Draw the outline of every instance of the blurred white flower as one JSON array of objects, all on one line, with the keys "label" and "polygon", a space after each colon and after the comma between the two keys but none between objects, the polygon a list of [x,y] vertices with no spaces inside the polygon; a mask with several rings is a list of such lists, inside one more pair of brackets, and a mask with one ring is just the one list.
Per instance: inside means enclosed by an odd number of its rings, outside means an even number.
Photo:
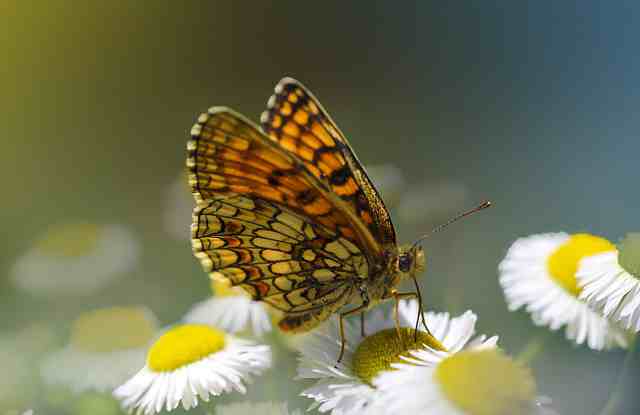
[{"label": "blurred white flower", "polygon": [[552,400],[545,396],[538,396],[535,402],[535,406],[533,410],[533,414],[538,415],[559,415],[559,412],[555,410],[552,404]]},{"label": "blurred white flower", "polygon": [[31,368],[31,364],[30,357],[21,350],[13,339],[3,336],[0,340],[0,366],[2,369],[2,376],[0,376],[0,408],[16,408],[31,401],[35,392],[33,388],[34,380]]},{"label": "blurred white flower", "polygon": [[[433,333],[434,337],[422,331],[415,333],[413,327],[418,316],[418,305],[413,302],[402,302],[399,313],[402,328],[400,339],[391,315],[386,315],[379,309],[374,309],[367,314],[365,321],[366,330],[372,334],[362,339],[359,329],[348,321],[345,322],[346,347],[342,361],[337,363],[341,345],[341,341],[336,321],[331,321],[310,334],[300,345],[300,355],[298,371],[298,378],[317,380],[315,385],[303,391],[302,395],[313,399],[317,402],[310,408],[316,408],[321,412],[330,412],[335,415],[359,414],[376,407],[376,400],[380,398],[380,394],[372,384],[377,376],[391,368],[392,363],[401,361],[405,357],[410,356],[412,350],[454,350],[465,345],[473,334],[475,322],[475,314],[468,312],[458,318],[450,319],[448,314],[424,313],[427,323]],[[495,339],[491,339],[485,344],[490,345],[495,344]],[[481,337],[479,343],[484,344],[485,338]]]},{"label": "blurred white flower", "polygon": [[580,299],[586,301],[590,306],[603,313],[604,316],[616,322],[625,328],[636,332],[640,331],[640,233],[630,233],[618,246],[616,250],[612,250],[583,258],[576,274],[581,289]]},{"label": "blurred white flower", "polygon": [[141,370],[124,384],[114,391],[114,396],[121,401],[125,409],[148,415],[166,410],[174,410],[181,403],[185,410],[198,406],[199,399],[208,402],[210,397],[234,391],[246,393],[245,383],[249,383],[254,375],[260,375],[271,366],[271,351],[269,346],[256,344],[232,336],[222,331],[206,325],[184,324],[175,326],[166,332],[153,344],[147,355],[147,362]]},{"label": "blurred white flower", "polygon": [[51,353],[44,361],[41,368],[42,376],[46,383],[65,385],[76,393],[89,390],[110,391],[134,374],[144,362],[147,348],[157,333],[158,328],[156,319],[149,310],[139,307],[112,307],[87,312],[76,319],[73,325],[69,343],[61,350]]},{"label": "blurred white flower", "polygon": [[55,344],[55,330],[50,324],[37,322],[28,324],[15,331],[4,331],[0,336],[0,368],[2,368],[2,375],[0,379],[0,413],[11,408],[17,414],[32,406],[34,401],[39,398],[40,389],[38,379],[38,363],[44,353]]},{"label": "blurred white flower", "polygon": [[302,411],[299,410],[289,411],[286,403],[268,402],[261,402],[257,403],[246,402],[216,406],[215,415],[246,415],[250,414],[257,415],[302,415]]},{"label": "blurred white flower", "polygon": [[252,300],[247,292],[238,287],[229,287],[227,281],[212,280],[212,290],[214,295],[210,298],[194,305],[185,316],[183,320],[188,323],[204,324],[220,328],[229,333],[249,333],[260,337],[265,333],[271,331],[271,319],[265,303]]},{"label": "blurred white flower", "polygon": [[68,296],[93,293],[103,287],[116,278],[129,271],[135,266],[139,256],[139,243],[129,229],[120,225],[102,225],[87,223],[68,223],[50,227],[34,244],[31,248],[18,259],[11,270],[11,279],[16,286],[35,295],[54,295]]},{"label": "blurred white flower", "polygon": [[583,301],[578,298],[580,291],[576,278],[576,272],[581,258],[598,253],[614,251],[615,247],[606,239],[586,234],[549,233],[530,236],[516,240],[509,249],[506,256],[499,266],[500,282],[511,311],[524,307],[530,313],[535,324],[547,326],[554,331],[566,326],[566,337],[578,344],[586,343],[591,349],[600,350],[617,346],[625,348],[628,344],[628,335],[622,328],[608,320],[593,310]]}]

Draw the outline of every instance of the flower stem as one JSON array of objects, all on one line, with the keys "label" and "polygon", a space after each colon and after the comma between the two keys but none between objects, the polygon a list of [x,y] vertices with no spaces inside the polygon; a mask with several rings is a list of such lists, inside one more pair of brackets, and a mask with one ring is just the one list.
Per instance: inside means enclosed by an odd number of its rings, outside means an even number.
[{"label": "flower stem", "polygon": [[622,391],[625,379],[634,359],[637,343],[637,336],[633,336],[630,342],[623,364],[616,382],[607,402],[600,413],[600,415],[614,415],[618,414],[619,406],[622,400]]}]

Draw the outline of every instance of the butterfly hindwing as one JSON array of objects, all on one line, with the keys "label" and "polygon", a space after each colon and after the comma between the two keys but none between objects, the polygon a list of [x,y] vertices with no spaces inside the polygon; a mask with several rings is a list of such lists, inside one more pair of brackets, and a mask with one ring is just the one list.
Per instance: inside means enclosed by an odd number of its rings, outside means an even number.
[{"label": "butterfly hindwing", "polygon": [[299,82],[290,78],[283,78],[275,88],[275,94],[269,99],[267,111],[262,114],[261,119],[262,128],[270,137],[288,151],[296,155],[316,178],[324,183],[354,211],[359,221],[366,225],[373,240],[378,244],[377,249],[378,255],[384,247],[396,247],[396,235],[388,212],[382,200],[346,139],[316,98]]},{"label": "butterfly hindwing", "polygon": [[325,319],[336,310],[351,300],[358,277],[368,275],[368,265],[364,255],[355,244],[320,225],[305,221],[303,217],[283,207],[269,201],[238,195],[220,197],[200,202],[194,211],[192,230],[193,251],[212,278],[225,280],[234,286],[241,286],[256,300],[263,301],[285,314],[281,327],[286,330],[306,330]]}]

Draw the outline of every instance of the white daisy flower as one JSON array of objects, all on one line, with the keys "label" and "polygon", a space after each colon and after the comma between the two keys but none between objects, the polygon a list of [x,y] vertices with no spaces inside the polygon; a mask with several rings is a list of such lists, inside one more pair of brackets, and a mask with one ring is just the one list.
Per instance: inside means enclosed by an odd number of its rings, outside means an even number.
[{"label": "white daisy flower", "polygon": [[586,343],[590,348],[598,350],[616,347],[628,347],[628,335],[621,327],[612,323],[592,309],[583,301],[579,299],[581,290],[577,282],[576,273],[580,259],[594,254],[613,251],[615,247],[606,239],[586,234],[549,233],[530,236],[516,240],[508,251],[506,257],[499,265],[500,281],[511,311],[524,307],[531,313],[533,321],[536,325],[548,326],[552,331],[565,327],[566,337],[578,344]]},{"label": "white daisy flower", "polygon": [[114,396],[121,401],[123,407],[131,411],[137,408],[137,413],[152,414],[165,410],[170,411],[176,408],[180,403],[187,410],[198,405],[199,399],[208,402],[210,395],[215,396],[234,391],[246,393],[245,383],[249,383],[254,375],[259,375],[271,366],[271,352],[269,347],[236,338],[210,326],[193,324],[184,324],[173,327],[162,335],[149,350],[145,366],[133,377],[114,391]]},{"label": "white daisy flower", "polygon": [[[360,329],[347,320],[345,324],[346,345],[344,355],[341,362],[337,363],[341,342],[336,321],[329,322],[310,334],[301,345],[298,372],[298,378],[317,380],[315,385],[303,391],[302,395],[313,399],[317,402],[309,409],[316,408],[321,412],[330,412],[334,415],[360,414],[374,406],[379,394],[372,384],[372,380],[382,371],[390,369],[392,363],[401,361],[402,356],[407,356],[409,350],[422,349],[428,346],[442,351],[449,347],[455,349],[466,343],[473,334],[475,322],[475,314],[468,312],[457,318],[450,319],[448,314],[425,313],[427,324],[433,332],[435,338],[420,330],[416,342],[413,328],[418,315],[416,302],[404,303],[400,306],[401,333],[402,339],[398,337],[394,321],[390,316],[385,316],[380,309],[370,310],[365,319],[366,331],[372,334],[363,339],[360,333]],[[495,344],[495,339],[491,339],[488,344]],[[479,340],[483,345],[484,337]]]},{"label": "white daisy flower", "polygon": [[510,414],[517,415],[550,414],[547,403],[536,398],[536,385],[529,369],[521,366],[505,355],[495,345],[494,341],[465,344],[459,343],[457,351],[440,351],[428,347],[421,350],[412,352],[410,358],[405,358],[406,362],[392,364],[393,370],[382,372],[372,380],[380,395],[368,414],[373,415],[400,415],[413,414],[436,415],[497,415]]},{"label": "white daisy flower", "polygon": [[147,348],[157,333],[158,328],[156,319],[147,309],[138,307],[114,307],[91,311],[80,316],[73,325],[69,344],[61,350],[51,353],[44,361],[41,368],[42,376],[46,383],[64,385],[77,393],[93,389],[101,392],[110,391],[133,375],[144,362]]},{"label": "white daisy flower", "polygon": [[50,227],[35,243],[32,247],[17,260],[11,272],[11,279],[17,287],[36,295],[73,295],[90,294],[105,286],[114,279],[131,270],[136,263],[139,255],[139,243],[129,229],[120,225],[100,225],[89,223],[68,223]]},{"label": "white daisy flower", "polygon": [[253,403],[251,402],[243,402],[241,403],[235,403],[218,406],[215,411],[215,415],[245,415],[249,414],[262,415],[303,415],[300,410],[289,411],[286,403],[266,402]]},{"label": "white daisy flower", "polygon": [[576,274],[581,288],[580,298],[599,311],[606,317],[616,322],[625,328],[636,332],[640,331],[640,233],[630,233],[615,249],[593,255],[582,259]]},{"label": "white daisy flower", "polygon": [[0,339],[0,364],[3,374],[0,378],[0,408],[16,408],[33,401],[36,397],[36,388],[33,387],[35,380],[32,371],[32,364],[33,356],[26,354],[19,348],[14,340],[3,335]]},{"label": "white daisy flower", "polygon": [[54,345],[56,337],[54,327],[46,323],[37,322],[28,324],[16,330],[0,332],[0,368],[2,368],[2,375],[0,379],[0,412],[13,408],[17,414],[22,412],[15,409],[31,407],[34,401],[41,397],[38,386],[38,363],[44,353]]},{"label": "white daisy flower", "polygon": [[187,177],[185,173],[181,173],[176,180],[169,185],[163,215],[163,223],[165,231],[176,240],[188,240],[190,237],[190,228],[192,220],[192,213],[194,202],[187,183]]},{"label": "white daisy flower", "polygon": [[211,286],[214,296],[202,302],[195,304],[185,316],[184,321],[188,323],[204,324],[220,328],[230,333],[248,332],[260,337],[265,333],[271,331],[271,319],[265,303],[252,300],[247,292],[238,287],[230,287],[227,281],[212,280]]}]

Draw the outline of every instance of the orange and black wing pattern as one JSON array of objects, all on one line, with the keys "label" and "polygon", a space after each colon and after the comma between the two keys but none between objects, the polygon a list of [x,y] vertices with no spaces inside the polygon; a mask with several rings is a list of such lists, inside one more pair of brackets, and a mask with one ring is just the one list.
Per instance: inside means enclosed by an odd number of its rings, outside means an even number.
[{"label": "orange and black wing pattern", "polygon": [[234,111],[224,107],[213,107],[206,113],[201,114],[191,131],[191,138],[187,146],[188,153],[187,164],[190,185],[196,201],[206,200],[225,195],[240,194],[254,198],[259,198],[288,207],[309,220],[320,224],[357,244],[363,240],[362,234],[367,232],[366,227],[358,221],[353,212],[345,206],[343,202],[331,194],[330,190],[316,179],[296,156],[285,151],[267,137],[253,123]]},{"label": "orange and black wing pattern", "polygon": [[192,230],[192,243],[194,253],[212,279],[225,281],[230,285],[243,287],[255,300],[263,301],[283,313],[285,317],[278,323],[281,329],[289,331],[306,331],[323,321],[342,306],[350,302],[356,293],[355,280],[368,274],[368,265],[365,257],[355,244],[287,209],[262,199],[236,195],[219,197],[199,203],[194,211]]},{"label": "orange and black wing pattern", "polygon": [[296,155],[310,172],[344,202],[348,205],[360,221],[366,225],[374,245],[372,254],[379,257],[385,248],[395,249],[397,241],[394,228],[384,203],[346,139],[316,98],[299,82],[290,78],[284,78],[275,86],[275,94],[268,100],[268,107],[261,117],[262,128],[270,137],[288,151]]},{"label": "orange and black wing pattern", "polygon": [[291,154],[270,139],[248,120],[230,109],[217,107],[201,115],[192,130],[188,146],[187,165],[190,185],[197,203],[193,216],[192,241],[194,252],[212,278],[221,279],[245,289],[254,299],[263,301],[286,314],[280,324],[281,328],[294,331],[307,330],[350,301],[358,280],[369,275],[368,258],[365,254],[367,247],[361,236],[368,231],[351,210],[308,170],[295,154]]}]

